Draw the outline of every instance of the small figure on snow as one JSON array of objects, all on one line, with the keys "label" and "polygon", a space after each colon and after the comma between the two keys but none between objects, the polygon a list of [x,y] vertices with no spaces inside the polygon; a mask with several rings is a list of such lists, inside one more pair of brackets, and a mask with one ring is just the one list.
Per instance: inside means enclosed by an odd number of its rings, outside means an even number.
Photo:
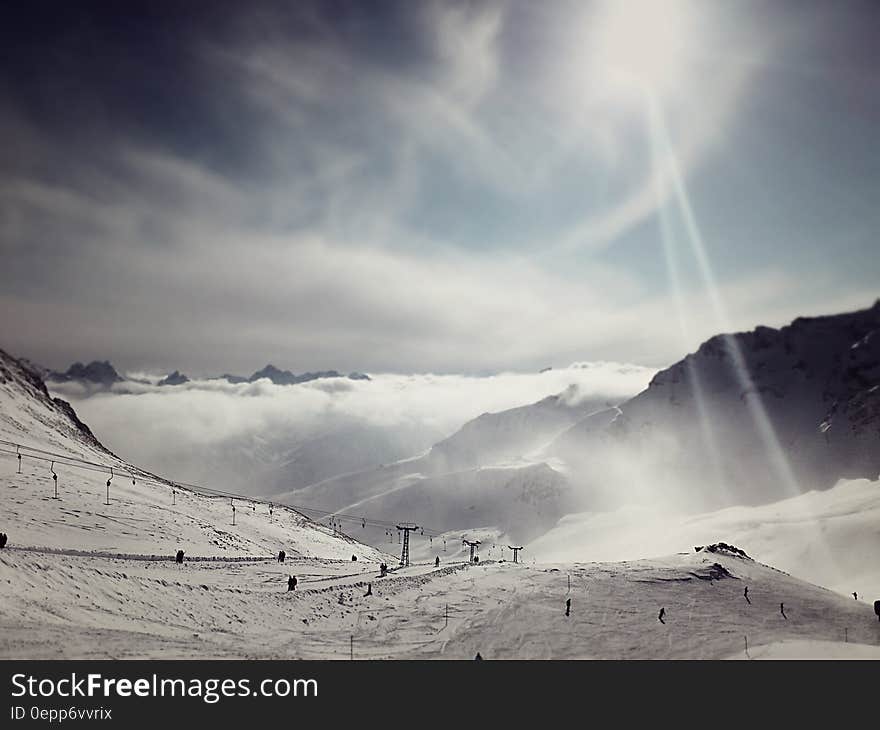
[{"label": "small figure on snow", "polygon": [[880,600],[876,600],[875,602],[874,600],[874,609],[875,613],[878,617],[878,621],[880,621]]},{"label": "small figure on snow", "polygon": [[665,625],[664,617],[665,615],[665,607],[661,607],[661,608],[658,615],[658,620]]},{"label": "small figure on snow", "polygon": [[354,562],[358,561],[357,560],[357,556],[353,554],[351,557],[351,561]]},{"label": "small figure on snow", "polygon": [[282,551],[279,551],[277,559],[279,563],[284,563],[286,557],[286,553],[284,550],[280,550]]},{"label": "small figure on snow", "polygon": [[371,596],[372,594],[372,590],[371,583],[368,583],[368,587],[366,592],[364,595],[364,597]]},{"label": "small figure on snow", "polygon": [[855,600],[857,601],[858,599],[857,592],[854,591],[852,595],[853,595],[854,599]]},{"label": "small figure on snow", "polygon": [[787,617],[784,610],[784,603],[781,602],[780,605],[780,612],[783,618],[787,620]]},{"label": "small figure on snow", "polygon": [[8,536],[4,533],[0,533],[0,549],[5,548],[6,545],[8,540]]},{"label": "small figure on snow", "polygon": [[434,566],[435,564],[435,568],[439,567],[440,561],[439,556],[436,556]]},{"label": "small figure on snow", "polygon": [[747,585],[744,589],[744,594],[743,592],[744,597],[747,602],[747,603],[751,604],[748,593],[748,587]]},{"label": "small figure on snow", "polygon": [[571,603],[571,599],[567,597],[566,602],[566,606],[565,615],[567,618],[570,614]]},{"label": "small figure on snow", "polygon": [[480,653],[478,651],[476,655],[474,658],[476,660],[481,660],[483,659]]},{"label": "small figure on snow", "polygon": [[297,578],[291,575],[288,579],[288,592],[295,590],[297,583]]},{"label": "small figure on snow", "polygon": [[387,569],[387,564],[381,562],[380,567],[380,577],[386,577],[388,568]]},{"label": "small figure on snow", "polygon": [[176,558],[175,559],[177,564],[183,564],[184,560],[184,551],[182,550],[178,550],[176,554]]}]

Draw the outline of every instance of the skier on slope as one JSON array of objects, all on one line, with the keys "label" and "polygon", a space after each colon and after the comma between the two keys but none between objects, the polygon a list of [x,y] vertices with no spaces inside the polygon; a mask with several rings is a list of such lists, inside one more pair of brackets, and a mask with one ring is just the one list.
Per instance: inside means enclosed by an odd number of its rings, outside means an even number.
[{"label": "skier on slope", "polygon": [[665,624],[664,618],[665,614],[665,607],[661,607],[660,611],[658,615],[658,619],[661,623]]},{"label": "skier on slope", "polygon": [[297,583],[297,579],[291,575],[288,579],[288,592],[295,590]]},{"label": "skier on slope", "polygon": [[743,594],[746,601],[750,604],[751,604],[748,593],[748,587],[747,585],[744,589],[744,593]]},{"label": "skier on slope", "polygon": [[0,533],[0,549],[5,548],[6,545],[8,540],[8,536],[4,533]]},{"label": "skier on slope", "polygon": [[570,614],[571,603],[571,599],[567,597],[566,602],[566,606],[565,615],[567,618]]},{"label": "skier on slope", "polygon": [[439,556],[436,556],[435,559],[435,568],[439,567],[440,561]]},{"label": "skier on slope", "polygon": [[280,550],[282,551],[279,551],[277,559],[279,563],[284,563],[286,556],[286,554],[284,550]]}]

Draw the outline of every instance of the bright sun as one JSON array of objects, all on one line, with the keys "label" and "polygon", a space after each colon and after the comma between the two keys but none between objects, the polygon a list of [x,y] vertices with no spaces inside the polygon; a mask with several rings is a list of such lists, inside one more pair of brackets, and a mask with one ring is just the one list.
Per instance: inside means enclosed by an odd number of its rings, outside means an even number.
[{"label": "bright sun", "polygon": [[603,83],[613,90],[643,90],[661,96],[676,92],[682,83],[685,54],[692,40],[688,0],[602,0],[591,17],[592,32],[588,35],[591,66]]}]

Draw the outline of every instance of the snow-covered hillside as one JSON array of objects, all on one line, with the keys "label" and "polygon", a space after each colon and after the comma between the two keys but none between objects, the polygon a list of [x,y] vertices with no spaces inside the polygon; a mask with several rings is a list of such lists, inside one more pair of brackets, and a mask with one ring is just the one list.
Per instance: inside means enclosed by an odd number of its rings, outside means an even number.
[{"label": "snow-covered hillside", "polygon": [[786,571],[797,577],[847,595],[854,591],[867,600],[880,599],[880,565],[875,557],[880,553],[880,482],[865,480],[843,480],[830,490],[816,490],[785,500],[761,506],[739,506],[702,514],[682,515],[652,507],[634,506],[611,512],[592,512],[567,516],[551,531],[527,546],[526,554],[547,561],[627,560],[666,554],[685,545],[703,545],[719,539],[745,548],[752,557]]},{"label": "snow-covered hillside", "polygon": [[[0,350],[0,439],[7,443],[0,443],[0,491],[5,496],[0,529],[9,536],[10,545],[19,548],[45,548],[53,550],[98,551],[103,553],[173,556],[179,548],[194,557],[234,556],[239,557],[270,556],[283,549],[291,554],[349,561],[353,554],[373,562],[385,558],[378,551],[342,537],[288,509],[276,506],[270,516],[267,505],[239,500],[236,509],[236,526],[232,526],[231,499],[193,493],[130,466],[104,448],[64,401],[51,398],[37,375]],[[79,468],[67,456],[113,468],[106,471]],[[20,467],[13,444],[23,445]],[[53,470],[57,477],[59,499],[54,499]],[[108,478],[110,482],[110,505],[106,504]],[[49,454],[59,456],[51,462]]]},{"label": "snow-covered hillside", "polygon": [[[191,562],[180,568],[168,563],[0,550],[0,582],[15,587],[0,604],[0,656],[19,658],[267,658],[346,659],[409,658],[472,659],[478,651],[486,659],[680,659],[760,658],[770,656],[880,658],[880,626],[869,605],[805,583],[769,567],[727,554],[691,553],[635,562],[550,565],[501,563],[410,566],[380,579],[374,565],[362,564],[300,563],[293,569],[301,579],[296,591],[286,593],[283,582],[292,567],[270,562]],[[570,615],[565,616],[566,600],[571,600]],[[750,604],[742,596],[748,586]]]}]

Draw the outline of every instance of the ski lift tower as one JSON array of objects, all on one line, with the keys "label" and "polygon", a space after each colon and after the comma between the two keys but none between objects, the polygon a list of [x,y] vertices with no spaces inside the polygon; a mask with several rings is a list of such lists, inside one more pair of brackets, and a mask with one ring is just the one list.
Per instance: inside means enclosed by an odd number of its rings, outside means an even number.
[{"label": "ski lift tower", "polygon": [[409,534],[411,531],[419,529],[419,526],[413,523],[402,523],[396,526],[398,530],[403,532],[402,549],[400,564],[403,567],[407,567],[410,565],[409,542]]},{"label": "ski lift tower", "polygon": [[475,548],[482,543],[478,540],[471,541],[467,540],[463,540],[463,543],[468,545],[470,549],[470,553],[469,562],[472,563],[474,562]]},{"label": "ski lift tower", "polygon": [[521,546],[516,547],[514,546],[509,546],[507,547],[513,551],[513,561],[514,563],[518,563],[518,552],[524,548]]}]

